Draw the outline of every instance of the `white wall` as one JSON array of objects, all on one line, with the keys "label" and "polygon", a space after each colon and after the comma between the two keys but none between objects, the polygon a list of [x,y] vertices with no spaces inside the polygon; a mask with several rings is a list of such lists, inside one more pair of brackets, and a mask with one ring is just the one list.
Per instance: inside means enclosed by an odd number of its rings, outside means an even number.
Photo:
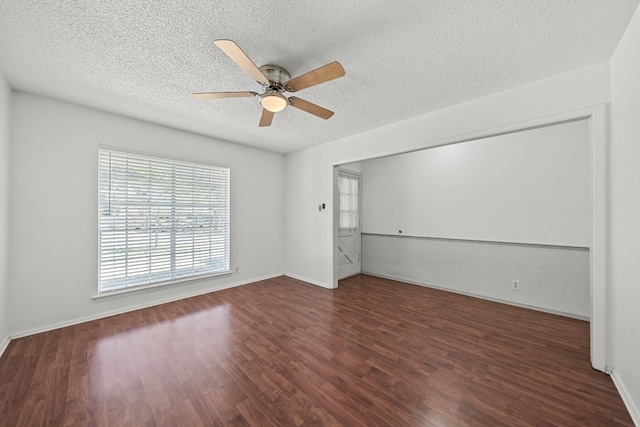
[{"label": "white wall", "polygon": [[[362,162],[362,231],[363,271],[385,277],[443,288],[463,293],[587,319],[590,315],[589,249],[591,237],[589,150],[589,121],[581,120],[472,141]],[[512,291],[511,280],[520,280],[520,290]]]},{"label": "white wall", "polygon": [[[610,102],[610,69],[607,61],[581,69],[508,90],[370,131],[289,154],[286,159],[286,186],[285,273],[327,287],[335,287],[333,266],[334,248],[333,205],[333,165],[439,145],[444,141],[452,139],[462,140],[471,138],[479,133],[491,134],[493,129]],[[326,211],[318,212],[317,205],[324,202],[328,203]]]},{"label": "white wall", "polygon": [[[10,276],[12,311],[10,322],[11,333],[18,334],[133,308],[196,293],[282,274],[283,268],[283,215],[284,159],[282,155],[246,147],[24,93],[17,92],[12,95],[12,109],[10,239]],[[198,161],[202,160],[229,165],[231,169],[232,266],[239,266],[241,273],[194,281],[119,298],[92,300],[97,291],[97,153],[99,143],[166,156]]]},{"label": "white wall", "polygon": [[512,133],[489,138],[377,159],[363,162],[362,220],[364,233],[395,234],[401,229],[404,235],[586,247],[590,246],[591,222],[590,218],[589,125],[587,119],[573,122]]},{"label": "white wall", "polygon": [[613,377],[616,382],[636,424],[640,426],[640,166],[640,79],[640,7],[632,19],[611,61],[612,77],[612,118],[613,140],[612,160],[613,166],[613,201],[612,206],[613,228],[613,304],[611,311],[614,326],[613,347],[614,360],[613,364],[614,372]]},{"label": "white wall", "polygon": [[[587,320],[590,316],[589,269],[589,253],[587,249],[509,244],[498,244],[487,242],[440,239],[422,239],[393,236],[365,234],[362,238],[362,270],[367,273],[398,280],[430,286],[460,293]],[[511,287],[512,280],[520,280],[520,291],[514,291]]]},{"label": "white wall", "polygon": [[9,326],[9,264],[9,193],[10,139],[10,103],[11,91],[0,71],[0,356],[8,343],[8,339],[10,331]]},{"label": "white wall", "polygon": [[342,169],[360,173],[362,170],[362,166],[361,162],[354,162],[352,163],[344,164],[340,165],[341,170]]}]

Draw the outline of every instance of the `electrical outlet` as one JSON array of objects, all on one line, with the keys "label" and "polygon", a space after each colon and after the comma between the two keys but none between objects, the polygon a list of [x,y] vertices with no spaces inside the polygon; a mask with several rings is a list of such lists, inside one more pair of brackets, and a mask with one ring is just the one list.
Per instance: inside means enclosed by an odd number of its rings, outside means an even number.
[{"label": "electrical outlet", "polygon": [[521,289],[521,285],[519,280],[512,280],[512,290],[520,291]]},{"label": "electrical outlet", "polygon": [[239,273],[239,266],[236,266],[234,270],[234,273]]}]

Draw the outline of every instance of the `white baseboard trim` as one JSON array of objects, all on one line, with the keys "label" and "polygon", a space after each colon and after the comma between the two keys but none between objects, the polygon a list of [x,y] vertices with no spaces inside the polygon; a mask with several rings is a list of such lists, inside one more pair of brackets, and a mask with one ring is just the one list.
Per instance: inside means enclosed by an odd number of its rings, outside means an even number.
[{"label": "white baseboard trim", "polygon": [[402,278],[382,275],[363,271],[362,274],[365,274],[386,279],[398,281],[405,283],[432,288],[463,295],[500,303],[519,307],[552,314],[586,321],[590,320],[589,316],[584,316],[536,306],[516,302],[508,300],[505,300],[484,295],[471,293],[431,284],[427,283],[418,282]]},{"label": "white baseboard trim", "polygon": [[301,276],[288,272],[285,271],[284,274],[285,276],[290,277],[294,279],[302,281],[318,286],[329,289],[334,289],[334,287],[322,282],[317,281]]},{"label": "white baseboard trim", "polygon": [[0,357],[1,357],[8,346],[11,340],[11,337],[9,336],[5,336],[0,343]]},{"label": "white baseboard trim", "polygon": [[137,310],[145,308],[164,304],[205,294],[231,288],[245,285],[282,276],[282,272],[278,273],[250,279],[250,280],[217,286],[197,291],[151,302],[132,306],[73,319],[44,326],[17,332],[10,335],[9,339],[14,339],[32,335],[82,323],[100,319]]},{"label": "white baseboard trim", "polygon": [[633,421],[636,426],[640,426],[640,411],[637,405],[633,400],[630,394],[624,384],[622,379],[612,367],[610,375],[613,381]]}]

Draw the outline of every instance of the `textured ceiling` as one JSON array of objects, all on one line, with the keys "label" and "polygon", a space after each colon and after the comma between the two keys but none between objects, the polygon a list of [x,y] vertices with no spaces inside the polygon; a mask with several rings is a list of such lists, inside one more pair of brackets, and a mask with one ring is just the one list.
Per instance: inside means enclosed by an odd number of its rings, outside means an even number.
[{"label": "textured ceiling", "polygon": [[[609,59],[640,0],[409,0],[394,2],[383,0],[264,1],[248,0],[137,0],[0,0],[0,67],[13,88],[261,148],[286,153],[361,132],[515,86]],[[232,38],[258,66],[269,63],[285,66],[294,77],[337,59],[346,69],[346,77],[295,93],[300,97],[336,112],[328,122],[291,107],[276,115],[270,128],[258,128],[261,109],[257,98],[196,101],[190,93],[202,91],[260,91],[260,87],[212,43],[216,38]]]}]

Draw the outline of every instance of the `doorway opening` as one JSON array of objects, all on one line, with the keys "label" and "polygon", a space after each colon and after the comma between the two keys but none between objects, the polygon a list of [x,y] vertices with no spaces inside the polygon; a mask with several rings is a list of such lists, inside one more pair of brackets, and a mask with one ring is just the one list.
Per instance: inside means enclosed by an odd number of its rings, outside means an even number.
[{"label": "doorway opening", "polygon": [[339,169],[337,178],[339,199],[338,236],[337,248],[338,280],[352,276],[361,272],[361,229],[360,225],[361,219],[361,174],[355,171],[342,168]]},{"label": "doorway opening", "polygon": [[[477,140],[580,120],[588,121],[589,181],[591,222],[588,245],[589,261],[589,286],[590,292],[589,307],[591,350],[591,363],[594,369],[607,372],[607,362],[611,356],[607,347],[607,334],[611,332],[611,326],[606,314],[608,293],[607,283],[610,275],[609,262],[606,251],[611,227],[607,206],[610,168],[608,150],[609,137],[607,124],[608,108],[606,104],[568,112],[536,118],[521,122],[507,124],[489,129],[482,129],[462,135],[454,135],[403,146],[391,147],[379,152],[362,153],[334,161],[334,212],[333,229],[335,257],[333,266],[334,278],[333,288],[338,286],[337,254],[338,228],[338,208],[337,169],[347,164],[357,164],[364,161],[448,145]],[[366,247],[363,254],[366,258]]]}]

